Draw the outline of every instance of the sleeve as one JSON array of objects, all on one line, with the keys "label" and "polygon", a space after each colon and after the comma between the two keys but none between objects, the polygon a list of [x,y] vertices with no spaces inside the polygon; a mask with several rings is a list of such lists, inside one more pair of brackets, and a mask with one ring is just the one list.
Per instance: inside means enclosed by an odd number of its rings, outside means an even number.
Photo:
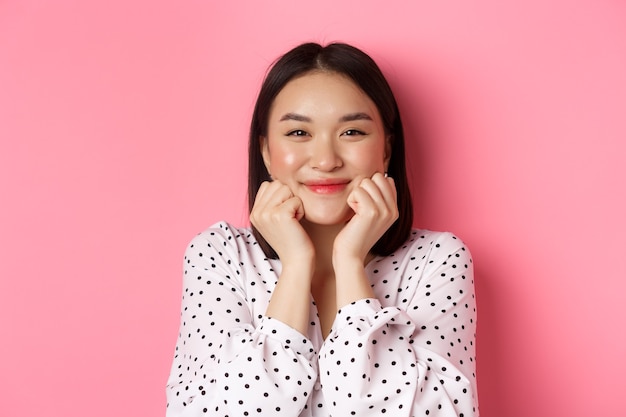
[{"label": "sleeve", "polygon": [[413,296],[405,307],[383,307],[377,299],[360,300],[339,310],[327,343],[321,348],[319,366],[322,389],[334,415],[378,415],[384,413],[395,416],[478,416],[475,374],[475,348],[476,312],[474,298],[472,261],[469,252],[457,238],[447,232],[433,243],[423,275]]},{"label": "sleeve", "polygon": [[222,229],[199,235],[192,240],[185,253],[180,327],[172,366],[166,389],[168,417],[181,416],[210,416],[259,415],[297,416],[304,407],[317,377],[317,366],[314,360],[315,353],[311,342],[297,331],[277,320],[262,316],[255,327],[244,287],[236,277],[241,277],[244,266],[237,254],[238,248],[231,242],[235,239]]}]

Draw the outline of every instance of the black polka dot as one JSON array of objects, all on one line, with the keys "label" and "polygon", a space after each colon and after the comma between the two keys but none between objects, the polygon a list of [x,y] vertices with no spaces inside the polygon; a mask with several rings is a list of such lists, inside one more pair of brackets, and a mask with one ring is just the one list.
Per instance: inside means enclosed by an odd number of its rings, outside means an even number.
[{"label": "black polka dot", "polygon": [[316,305],[312,303],[307,338],[280,321],[265,316],[265,310],[280,275],[280,261],[267,258],[249,229],[237,229],[225,223],[220,223],[194,238],[188,247],[183,262],[183,290],[180,329],[167,390],[167,406],[173,416],[189,407],[216,416],[239,415],[293,415],[293,410],[300,410],[300,415],[309,417],[314,409],[326,415],[393,415],[397,410],[414,415],[475,415],[477,409],[475,377],[475,354],[476,310],[472,262],[469,252],[460,240],[448,233],[413,231],[405,245],[389,256],[376,258],[365,267],[376,297],[350,303],[339,311],[330,335],[323,340]]}]

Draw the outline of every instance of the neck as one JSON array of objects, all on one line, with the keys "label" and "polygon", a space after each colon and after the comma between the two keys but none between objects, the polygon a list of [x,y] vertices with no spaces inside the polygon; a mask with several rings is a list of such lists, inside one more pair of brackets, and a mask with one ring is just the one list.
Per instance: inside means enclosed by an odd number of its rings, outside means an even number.
[{"label": "neck", "polygon": [[314,280],[321,279],[327,277],[333,276],[332,255],[334,241],[339,232],[343,229],[344,224],[332,225],[321,225],[312,223],[302,220],[302,224],[313,244],[315,248],[316,259]]},{"label": "neck", "polygon": [[[321,225],[308,222],[303,218],[302,225],[314,245],[316,257],[315,268],[312,285],[317,286],[319,285],[324,286],[327,281],[334,280],[334,270],[332,262],[332,256],[334,241],[336,237],[346,224],[330,225]],[[376,256],[370,252],[364,261],[365,266]]]}]

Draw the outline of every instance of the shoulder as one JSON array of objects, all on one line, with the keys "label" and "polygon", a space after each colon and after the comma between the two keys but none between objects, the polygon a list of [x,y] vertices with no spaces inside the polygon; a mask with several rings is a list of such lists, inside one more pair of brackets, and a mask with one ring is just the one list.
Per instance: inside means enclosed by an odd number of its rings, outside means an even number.
[{"label": "shoulder", "polygon": [[413,229],[404,244],[393,253],[388,256],[378,260],[382,264],[387,264],[391,263],[395,265],[394,270],[404,269],[405,270],[427,270],[446,264],[450,258],[457,259],[459,263],[464,266],[472,263],[470,252],[465,243],[454,233],[428,230],[424,229]]},{"label": "shoulder", "polygon": [[236,227],[224,221],[220,221],[194,236],[190,241],[186,250],[186,257],[201,257],[218,255],[222,257],[226,256],[232,259],[237,258],[246,253],[250,254],[257,252],[263,253],[261,249],[253,235],[250,228],[242,228]]},{"label": "shoulder", "polygon": [[254,244],[256,242],[250,228],[242,228],[236,227],[225,221],[220,221],[199,233],[191,239],[190,246],[197,243],[209,242],[221,244],[223,246],[235,245],[241,242],[245,243],[251,240]]},{"label": "shoulder", "polygon": [[459,251],[470,253],[466,245],[461,239],[451,232],[445,232],[422,229],[413,229],[410,234],[407,240],[397,252],[413,253],[414,252],[431,252],[441,255],[455,253]]},{"label": "shoulder", "polygon": [[431,268],[446,264],[450,258],[455,258],[463,261],[463,265],[472,263],[469,250],[463,241],[454,234],[450,232],[441,232],[423,229],[413,229],[404,243],[394,252],[387,256],[379,257],[372,263],[375,273],[385,271],[390,272],[402,270],[413,275],[417,270],[423,273]]},{"label": "shoulder", "polygon": [[463,279],[473,276],[473,261],[470,251],[465,243],[456,235],[450,232],[442,232],[426,230],[414,230],[409,241],[412,239],[408,248],[407,254],[410,259],[409,263],[413,267],[419,266],[421,271],[421,275],[426,281],[431,280],[438,280],[445,276],[447,280],[453,280],[453,277],[457,275]]},{"label": "shoulder", "polygon": [[[377,258],[367,266],[369,275],[375,292],[377,296],[385,306],[403,306],[407,310],[410,304],[419,299],[419,294],[426,296],[432,292],[432,288],[448,288],[447,293],[451,285],[463,285],[468,286],[472,283],[473,268],[470,254],[463,241],[454,234],[449,232],[443,232],[420,229],[414,229],[402,246],[388,256]],[[468,293],[468,287],[458,288]]]}]

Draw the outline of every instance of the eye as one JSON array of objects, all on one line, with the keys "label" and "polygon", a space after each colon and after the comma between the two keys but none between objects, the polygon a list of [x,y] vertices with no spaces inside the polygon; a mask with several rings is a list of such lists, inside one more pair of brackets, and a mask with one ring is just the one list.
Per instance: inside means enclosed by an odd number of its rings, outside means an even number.
[{"label": "eye", "polygon": [[355,129],[349,129],[344,132],[343,135],[348,136],[355,136],[364,135],[366,134],[362,131]]},{"label": "eye", "polygon": [[285,135],[288,136],[307,136],[308,134],[306,131],[298,129],[290,131]]}]

